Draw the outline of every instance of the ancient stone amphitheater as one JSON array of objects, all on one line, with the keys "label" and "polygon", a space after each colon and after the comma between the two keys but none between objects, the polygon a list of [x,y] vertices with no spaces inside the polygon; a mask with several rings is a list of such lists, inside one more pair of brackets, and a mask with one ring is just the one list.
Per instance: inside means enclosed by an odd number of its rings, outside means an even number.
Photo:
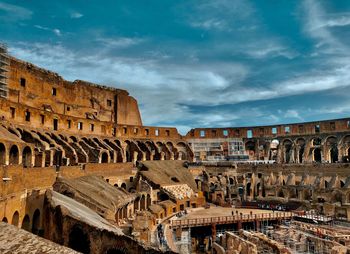
[{"label": "ancient stone amphitheater", "polygon": [[[315,209],[324,214],[341,218],[346,221],[350,219],[350,180],[349,173],[350,143],[350,118],[297,124],[235,128],[192,129],[186,136],[180,135],[176,128],[143,126],[137,102],[127,91],[78,80],[71,82],[54,73],[8,55],[5,46],[0,46],[0,163],[1,167],[0,202],[0,253],[73,253],[77,251],[85,253],[155,253],[180,251],[169,243],[165,248],[161,240],[164,236],[157,234],[161,221],[189,208],[196,209],[210,202],[225,206],[229,204],[255,201],[294,202],[307,209]],[[218,143],[215,149],[206,148],[206,156],[227,156],[226,140],[238,139],[248,160],[236,162],[228,160],[211,162],[204,159],[202,151],[197,151],[193,144],[197,142]]]}]

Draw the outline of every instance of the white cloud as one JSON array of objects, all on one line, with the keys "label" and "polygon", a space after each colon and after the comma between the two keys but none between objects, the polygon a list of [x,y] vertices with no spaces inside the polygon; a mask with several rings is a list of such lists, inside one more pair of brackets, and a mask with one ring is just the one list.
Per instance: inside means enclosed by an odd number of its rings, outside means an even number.
[{"label": "white cloud", "polygon": [[60,36],[62,35],[61,31],[59,29],[55,28],[53,29],[39,25],[34,25],[35,28],[42,30],[53,32],[55,35]]},{"label": "white cloud", "polygon": [[124,48],[139,44],[145,42],[145,39],[139,38],[117,37],[119,38],[106,38],[100,37],[102,38],[97,38],[96,41],[103,44],[105,46],[106,46],[110,48]]},{"label": "white cloud", "polygon": [[71,18],[74,19],[78,19],[83,17],[84,15],[78,12],[71,12],[70,15]]},{"label": "white cloud", "polygon": [[8,14],[3,18],[5,22],[6,21],[14,21],[31,19],[33,12],[27,9],[20,6],[10,4],[6,3],[0,2],[0,10],[4,11]]},{"label": "white cloud", "polygon": [[282,117],[300,117],[297,111],[289,110],[283,115],[266,116],[258,110],[246,109],[241,112],[215,111],[211,110],[207,112],[195,111],[192,106],[212,106],[225,104],[229,105],[250,101],[271,99],[286,96],[304,94],[350,86],[350,60],[346,58],[339,58],[338,65],[336,59],[332,58],[329,62],[330,67],[327,72],[316,71],[312,73],[301,75],[297,78],[289,79],[263,87],[252,87],[244,85],[250,73],[250,69],[239,63],[215,63],[177,64],[165,63],[156,59],[151,59],[116,57],[103,51],[91,52],[90,55],[67,49],[61,45],[18,43],[9,48],[12,54],[22,59],[30,61],[44,68],[55,71],[68,80],[81,79],[93,82],[110,85],[128,90],[139,102],[143,118],[145,124],[150,125],[161,123],[170,123],[191,121],[196,126],[232,126],[240,118],[245,118],[248,114],[252,122],[256,118],[263,119],[275,123]]}]

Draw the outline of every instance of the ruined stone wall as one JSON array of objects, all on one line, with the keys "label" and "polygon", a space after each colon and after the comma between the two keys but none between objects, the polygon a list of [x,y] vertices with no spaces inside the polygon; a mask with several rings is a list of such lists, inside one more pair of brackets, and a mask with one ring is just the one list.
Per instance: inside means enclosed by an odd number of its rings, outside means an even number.
[{"label": "ruined stone wall", "polygon": [[[11,58],[9,69],[9,95],[8,100],[14,103],[21,104],[29,108],[33,108],[56,113],[56,114],[79,118],[90,118],[98,121],[113,122],[119,124],[142,125],[141,118],[136,100],[130,96],[127,91],[119,89],[110,88],[79,80],[72,82],[67,81],[57,74],[40,68],[29,63],[24,62],[14,58]],[[15,118],[20,122],[21,118]]]},{"label": "ruined stone wall", "polygon": [[[334,133],[341,132],[350,131],[350,118],[343,118],[345,119],[340,119],[320,121],[310,122],[279,125],[260,126],[244,127],[213,128],[198,128],[192,129],[187,133],[186,138],[203,138],[201,139],[210,138],[247,138],[247,132],[250,130],[252,133],[252,137],[256,138],[257,137],[270,138],[281,137],[279,136],[287,137],[297,135],[308,135],[326,133]],[[201,131],[204,131],[204,135],[205,136],[201,135]],[[320,126],[317,132],[316,126]]]}]

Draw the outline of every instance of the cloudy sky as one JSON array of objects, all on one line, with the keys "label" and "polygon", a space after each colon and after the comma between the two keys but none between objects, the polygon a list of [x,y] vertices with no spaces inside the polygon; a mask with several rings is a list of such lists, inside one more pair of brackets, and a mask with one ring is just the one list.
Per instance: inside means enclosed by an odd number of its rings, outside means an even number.
[{"label": "cloudy sky", "polygon": [[350,0],[329,1],[313,0],[292,1],[288,0],[211,0],[148,0],[114,0],[106,1],[82,0],[38,1],[0,0],[0,40],[8,44],[11,54],[40,66],[57,72],[68,80],[80,79],[126,89],[138,100],[145,125],[176,126],[183,134],[193,127],[213,127],[263,125],[346,117],[350,116]]}]

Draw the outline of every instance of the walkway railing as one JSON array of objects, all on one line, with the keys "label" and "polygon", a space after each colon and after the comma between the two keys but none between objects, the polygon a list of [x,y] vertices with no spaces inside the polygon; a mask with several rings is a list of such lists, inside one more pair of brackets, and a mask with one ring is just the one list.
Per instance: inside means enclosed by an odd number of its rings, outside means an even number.
[{"label": "walkway railing", "polygon": [[208,218],[186,219],[178,219],[170,221],[173,228],[182,227],[192,227],[209,225],[214,224],[232,224],[240,222],[248,222],[268,220],[280,220],[289,219],[293,217],[295,213],[289,212],[275,212],[271,213],[251,214],[247,214],[228,216],[212,217]]}]

